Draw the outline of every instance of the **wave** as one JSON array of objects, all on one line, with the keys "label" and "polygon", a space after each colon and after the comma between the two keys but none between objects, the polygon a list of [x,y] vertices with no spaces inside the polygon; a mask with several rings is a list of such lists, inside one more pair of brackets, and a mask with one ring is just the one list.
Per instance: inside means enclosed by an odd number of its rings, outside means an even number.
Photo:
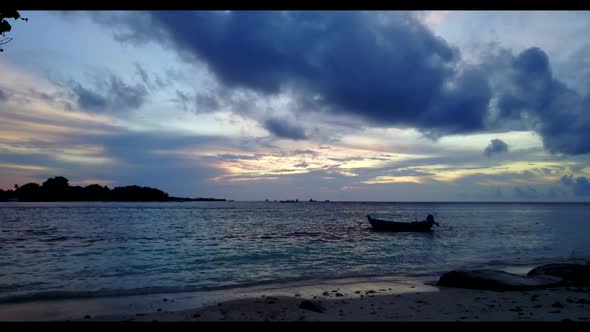
[{"label": "wave", "polygon": [[75,299],[93,298],[116,297],[161,294],[184,293],[195,292],[216,291],[243,288],[248,288],[253,287],[306,280],[297,278],[299,279],[277,280],[267,280],[254,282],[213,286],[164,286],[146,287],[130,289],[103,289],[88,291],[47,291],[33,292],[22,294],[12,295],[0,297],[0,303],[11,303],[37,301]]},{"label": "wave", "polygon": [[143,295],[163,293],[175,293],[200,291],[200,288],[196,287],[144,287],[146,288],[128,289],[104,289],[93,291],[49,291],[35,292],[23,294],[0,297],[0,303],[10,303],[34,301],[45,300],[54,300],[73,299],[90,298],[113,297],[126,296]]},{"label": "wave", "polygon": [[252,288],[270,286],[281,288],[289,286],[296,286],[322,284],[328,282],[339,282],[352,280],[356,282],[374,279],[400,279],[416,277],[433,276],[431,272],[418,272],[400,275],[363,273],[353,273],[340,275],[336,277],[321,276],[274,279],[250,282],[212,286],[180,286],[172,287],[168,286],[146,287],[130,289],[103,289],[88,291],[44,291],[5,296],[0,298],[0,303],[10,303],[75,299],[101,298],[164,294],[201,292],[231,290]]},{"label": "wave", "polygon": [[526,261],[513,261],[493,260],[454,267],[449,269],[433,270],[420,270],[407,273],[353,273],[340,275],[336,277],[320,276],[312,277],[288,278],[212,286],[202,286],[146,287],[130,289],[103,289],[88,291],[44,291],[0,297],[0,303],[11,303],[35,301],[95,298],[114,297],[182,293],[216,291],[242,289],[274,285],[278,287],[319,284],[329,282],[339,282],[347,280],[364,281],[369,281],[373,279],[396,280],[410,280],[414,278],[437,278],[452,269],[470,269],[512,267],[537,266],[550,263],[590,263],[590,257],[554,257],[533,259]]}]

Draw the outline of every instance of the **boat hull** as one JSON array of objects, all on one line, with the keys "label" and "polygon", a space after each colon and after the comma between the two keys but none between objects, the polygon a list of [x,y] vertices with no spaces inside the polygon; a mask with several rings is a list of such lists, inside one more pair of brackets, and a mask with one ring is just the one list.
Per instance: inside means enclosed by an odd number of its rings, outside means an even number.
[{"label": "boat hull", "polygon": [[402,232],[427,232],[432,231],[433,224],[429,222],[417,222],[405,223],[389,221],[381,220],[368,217],[369,222],[375,231],[379,231]]}]

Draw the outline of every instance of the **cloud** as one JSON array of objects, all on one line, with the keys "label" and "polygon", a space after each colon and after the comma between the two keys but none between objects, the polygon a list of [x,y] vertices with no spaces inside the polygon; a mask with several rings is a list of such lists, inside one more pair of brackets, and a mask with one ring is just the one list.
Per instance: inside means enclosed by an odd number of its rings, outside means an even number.
[{"label": "cloud", "polygon": [[306,168],[310,165],[308,163],[304,162],[296,164],[293,166],[296,167]]},{"label": "cloud", "polygon": [[559,183],[564,185],[570,187],[574,185],[574,182],[573,175],[564,175],[559,181]]},{"label": "cloud", "polygon": [[563,185],[572,189],[573,193],[577,196],[590,196],[590,181],[585,177],[578,177],[574,179],[573,175],[564,175],[558,182]]},{"label": "cloud", "polygon": [[138,109],[143,105],[147,98],[147,91],[144,85],[138,84],[134,86],[128,84],[124,82],[119,78],[112,74],[108,80],[104,80],[95,90],[89,89],[76,82],[70,82],[70,88],[80,108],[87,111],[114,111]]},{"label": "cloud", "polygon": [[[106,21],[109,25],[126,32],[127,38],[118,39],[144,43],[148,37],[175,49],[186,60],[200,65],[204,62],[221,83],[228,87],[249,89],[267,95],[286,92],[306,101],[306,111],[326,110],[335,114],[349,114],[362,118],[376,126],[406,126],[422,128],[429,136],[436,137],[442,134],[469,132],[483,129],[483,121],[491,94],[486,78],[477,68],[465,66],[460,62],[459,52],[433,33],[413,15],[408,13],[326,12],[164,12],[138,13],[147,16],[128,20],[125,27],[121,22],[113,24],[114,17]],[[143,31],[146,20],[153,24],[150,31]]]},{"label": "cloud", "polygon": [[0,90],[0,102],[2,102],[8,100],[8,96],[1,88]]},{"label": "cloud", "polygon": [[[545,148],[552,153],[575,154],[590,153],[590,117],[586,111],[590,106],[590,96],[584,96],[557,80],[552,73],[548,55],[541,48],[531,47],[515,55],[505,50],[496,58],[490,57],[476,65],[468,65],[462,58],[458,49],[433,33],[419,16],[403,12],[241,12],[193,12],[159,11],[135,13],[107,13],[91,14],[96,21],[114,30],[117,41],[138,44],[155,41],[177,52],[186,62],[207,68],[224,88],[253,91],[253,98],[287,95],[297,100],[294,112],[353,116],[375,127],[411,127],[434,139],[444,135],[503,130],[513,128],[533,130],[540,134]],[[582,82],[588,75],[581,75],[576,81],[578,86],[588,86]],[[239,106],[233,111],[244,112]],[[204,98],[205,104],[214,99]]]},{"label": "cloud", "polygon": [[509,146],[503,141],[499,139],[492,139],[489,145],[484,149],[484,153],[487,157],[491,157],[492,155],[504,153],[509,151],[508,150]]},{"label": "cloud", "polygon": [[264,128],[266,129],[274,135],[280,138],[285,138],[295,140],[302,140],[307,138],[303,129],[297,125],[291,124],[285,120],[276,118],[272,118],[268,119],[264,122]]},{"label": "cloud", "polygon": [[501,115],[507,118],[524,117],[529,118],[530,126],[540,134],[545,148],[552,153],[577,154],[590,153],[590,117],[587,111],[590,106],[590,98],[582,96],[553,77],[548,56],[543,50],[533,47],[525,50],[511,60],[506,88],[506,92],[501,93],[498,98],[498,105]]},{"label": "cloud", "polygon": [[513,197],[517,198],[526,199],[536,199],[540,197],[540,193],[534,188],[530,186],[522,187],[518,187],[518,186],[513,188]]},{"label": "cloud", "polygon": [[246,155],[226,154],[216,155],[216,159],[227,161],[231,161],[252,160],[258,160],[262,157],[259,154],[255,155]]}]

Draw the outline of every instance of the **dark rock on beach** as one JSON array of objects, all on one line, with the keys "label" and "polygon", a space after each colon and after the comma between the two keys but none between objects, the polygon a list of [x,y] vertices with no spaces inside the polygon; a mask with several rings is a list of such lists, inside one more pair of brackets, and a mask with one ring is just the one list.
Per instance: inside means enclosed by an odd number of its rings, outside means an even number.
[{"label": "dark rock on beach", "polygon": [[528,276],[523,276],[495,270],[484,269],[480,270],[461,270],[448,272],[441,276],[436,285],[440,286],[464,288],[474,289],[506,291],[525,290],[544,288],[558,285],[563,281],[559,277],[550,275]]},{"label": "dark rock on beach", "polygon": [[313,312],[323,313],[325,310],[325,308],[319,304],[308,300],[304,300],[299,304],[299,308],[306,310],[315,311]]},{"label": "dark rock on beach", "polygon": [[555,276],[563,279],[564,284],[573,285],[586,285],[590,283],[590,264],[547,264],[535,268],[528,273],[527,276],[535,277],[538,276]]}]

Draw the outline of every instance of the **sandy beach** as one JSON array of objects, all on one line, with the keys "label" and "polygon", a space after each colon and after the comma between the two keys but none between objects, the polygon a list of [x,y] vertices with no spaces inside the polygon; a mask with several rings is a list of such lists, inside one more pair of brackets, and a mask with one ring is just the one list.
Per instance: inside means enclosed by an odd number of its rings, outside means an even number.
[{"label": "sandy beach", "polygon": [[[364,280],[345,280],[289,285],[262,286],[249,288],[192,293],[158,294],[111,298],[60,300],[0,304],[0,320],[33,321],[37,320],[146,321],[434,321],[590,321],[590,288],[564,287],[530,291],[487,291],[433,286],[435,278],[415,278],[411,280],[373,278]],[[303,301],[309,301],[323,310],[318,312],[300,307]]]},{"label": "sandy beach", "polygon": [[445,289],[438,292],[418,292],[392,295],[385,289],[368,289],[359,288],[351,294],[344,295],[338,287],[324,294],[317,294],[314,301],[326,309],[321,313],[299,308],[302,298],[295,296],[274,296],[266,295],[258,297],[224,302],[198,309],[175,312],[158,312],[140,316],[105,317],[96,319],[108,320],[171,321],[398,321],[559,321],[565,320],[584,321],[590,320],[590,297],[586,290],[560,289],[523,292],[499,292],[456,289]]}]

